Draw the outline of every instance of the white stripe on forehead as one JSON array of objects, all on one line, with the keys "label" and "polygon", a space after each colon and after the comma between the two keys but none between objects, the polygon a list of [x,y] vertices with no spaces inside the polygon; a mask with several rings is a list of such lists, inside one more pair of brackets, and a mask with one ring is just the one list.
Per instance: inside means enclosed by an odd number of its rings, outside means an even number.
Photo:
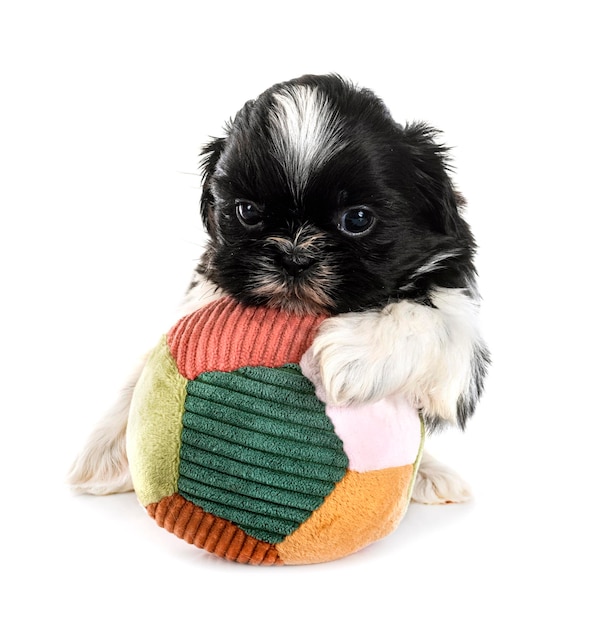
[{"label": "white stripe on forehead", "polygon": [[311,174],[317,170],[344,147],[345,143],[341,139],[341,126],[338,115],[331,105],[326,96],[313,87],[303,85],[290,87],[283,92],[274,94],[275,106],[270,113],[271,128],[270,135],[276,157],[283,167],[292,190],[297,196],[301,196]]}]

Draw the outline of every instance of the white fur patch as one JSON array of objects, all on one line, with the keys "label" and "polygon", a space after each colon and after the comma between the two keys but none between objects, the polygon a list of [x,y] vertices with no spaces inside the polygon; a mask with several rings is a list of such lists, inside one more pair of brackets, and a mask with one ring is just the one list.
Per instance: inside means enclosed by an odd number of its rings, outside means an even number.
[{"label": "white fur patch", "polygon": [[412,500],[423,504],[445,504],[466,502],[472,498],[470,487],[458,474],[438,461],[428,453],[424,452],[417,474],[412,494]]},{"label": "white fur patch", "polygon": [[274,95],[276,105],[270,113],[271,123],[270,135],[276,157],[285,169],[289,183],[296,195],[301,195],[307,183],[311,173],[318,169],[344,147],[345,143],[341,139],[341,126],[337,114],[325,96],[315,88],[307,86],[294,86]]},{"label": "white fur patch", "polygon": [[224,296],[224,292],[202,274],[195,271],[193,275],[193,286],[188,290],[179,306],[173,323],[182,317],[190,314],[202,307]]},{"label": "white fur patch", "polygon": [[321,325],[313,345],[314,355],[318,362],[326,395],[330,402],[343,405],[380,399],[392,393],[401,393],[426,416],[456,423],[459,398],[470,393],[473,373],[472,362],[481,342],[477,320],[478,305],[464,290],[438,288],[431,296],[433,307],[406,300],[391,304],[382,310],[343,314],[327,320]]},{"label": "white fur patch", "polygon": [[131,491],[133,487],[126,454],[126,433],[130,402],[137,381],[145,363],[145,357],[137,366],[122,389],[115,403],[92,432],[85,446],[73,464],[67,479],[75,492],[102,495]]}]

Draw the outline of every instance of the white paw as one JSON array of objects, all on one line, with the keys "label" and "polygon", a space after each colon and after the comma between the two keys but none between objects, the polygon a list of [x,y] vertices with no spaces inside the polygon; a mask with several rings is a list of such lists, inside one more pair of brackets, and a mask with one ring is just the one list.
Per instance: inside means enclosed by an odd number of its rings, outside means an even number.
[{"label": "white paw", "polygon": [[379,312],[348,313],[327,320],[322,324],[311,348],[311,357],[314,361],[327,401],[334,405],[340,406],[358,403],[377,401],[392,392],[398,381],[391,380],[389,374],[389,361],[393,356],[392,342],[384,336],[376,337],[376,329],[381,316]]},{"label": "white paw", "polygon": [[469,486],[458,474],[446,466],[440,463],[428,454],[424,454],[417,475],[412,495],[412,501],[424,504],[445,504],[466,502],[471,499],[472,494]]},{"label": "white paw", "polygon": [[473,406],[481,387],[473,377],[474,370],[481,377],[485,363],[485,353],[479,337],[475,317],[476,306],[471,298],[460,290],[439,290],[431,295],[435,306],[427,306],[411,301],[394,302],[381,310],[338,315],[323,322],[312,345],[312,351],[327,399],[333,404],[340,405],[377,401],[391,394],[400,393],[427,418],[456,423],[459,417],[458,410],[461,399],[467,398]]}]

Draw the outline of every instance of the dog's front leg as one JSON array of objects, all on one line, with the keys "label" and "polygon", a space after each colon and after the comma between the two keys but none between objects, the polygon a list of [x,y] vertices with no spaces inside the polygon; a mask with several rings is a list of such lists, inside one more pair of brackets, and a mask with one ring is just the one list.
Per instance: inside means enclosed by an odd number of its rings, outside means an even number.
[{"label": "dog's front leg", "polygon": [[463,426],[467,418],[472,414],[483,387],[483,382],[488,362],[488,353],[479,333],[477,318],[477,303],[467,291],[459,289],[438,289],[430,295],[431,304],[422,304],[408,300],[393,303],[380,310],[338,315],[323,322],[313,343],[312,351],[327,398],[332,404],[343,405],[376,401],[393,393],[401,393],[420,411],[429,427],[445,422]]},{"label": "dog's front leg", "polygon": [[[314,373],[322,386],[325,399],[336,406],[376,401],[388,395],[399,393],[419,409],[430,429],[447,422],[462,426],[473,411],[483,387],[483,381],[489,360],[487,349],[480,336],[476,317],[477,305],[468,292],[461,290],[440,289],[432,295],[431,305],[405,301],[390,304],[382,310],[343,314],[325,321],[319,329],[310,353]],[[413,501],[432,504],[466,501],[470,498],[470,488],[456,473],[425,453],[420,466],[413,493]]]}]

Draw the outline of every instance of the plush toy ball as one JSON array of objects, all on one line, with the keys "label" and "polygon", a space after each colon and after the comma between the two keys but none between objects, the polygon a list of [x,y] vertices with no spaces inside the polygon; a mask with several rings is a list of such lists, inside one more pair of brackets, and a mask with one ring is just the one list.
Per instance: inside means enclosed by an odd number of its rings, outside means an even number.
[{"label": "plush toy ball", "polygon": [[320,400],[304,356],[325,316],[299,316],[273,308],[244,306],[229,298],[222,298],[179,320],[152,351],[134,393],[127,432],[127,452],[137,498],[158,524],[193,545],[232,561],[254,564],[306,564],[334,560],[350,554],[393,532],[406,511],[422,449],[424,429],[417,412],[397,396],[370,404],[345,407],[329,406]]}]

